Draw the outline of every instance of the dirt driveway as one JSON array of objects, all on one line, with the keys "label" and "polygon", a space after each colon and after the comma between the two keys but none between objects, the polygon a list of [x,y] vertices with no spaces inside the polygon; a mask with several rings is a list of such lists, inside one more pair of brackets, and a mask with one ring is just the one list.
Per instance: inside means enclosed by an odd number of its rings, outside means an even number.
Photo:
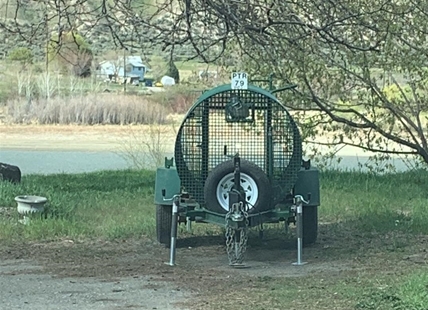
[{"label": "dirt driveway", "polygon": [[7,246],[3,246],[0,252],[0,289],[3,293],[2,305],[8,309],[188,309],[210,309],[210,303],[216,304],[218,297],[230,294],[229,287],[246,290],[251,289],[251,281],[261,277],[294,277],[322,271],[337,272],[351,267],[345,262],[334,262],[330,264],[311,258],[312,263],[303,267],[291,266],[296,254],[290,243],[279,244],[279,240],[272,240],[270,246],[262,245],[256,241],[248,252],[247,262],[249,269],[232,269],[228,264],[222,236],[202,238],[198,237],[190,237],[180,240],[177,256],[177,266],[171,267],[163,263],[168,261],[169,253],[167,249],[150,240],[126,240],[114,242],[76,242],[68,239],[60,242]]},{"label": "dirt driveway", "polygon": [[[149,239],[132,240],[79,242],[71,240],[22,245],[2,245],[0,251],[0,288],[3,309],[215,309],[275,309],[268,299],[260,299],[266,289],[266,281],[289,278],[292,283],[297,278],[303,279],[303,285],[314,287],[313,283],[327,279],[340,280],[361,273],[385,271],[389,273],[401,273],[422,261],[413,261],[417,255],[426,265],[425,239],[414,239],[415,243],[397,254],[387,250],[397,240],[381,238],[369,239],[363,236],[351,236],[345,229],[341,234],[327,225],[321,225],[319,241],[304,251],[304,259],[309,264],[302,266],[291,266],[296,259],[295,241],[283,235],[269,235],[262,241],[255,234],[250,237],[246,258],[247,269],[234,269],[229,267],[222,236],[203,237],[189,236],[180,239],[177,255],[177,266],[171,267],[165,264],[169,256],[169,250]],[[320,308],[310,308],[303,305],[291,309],[325,309],[322,304],[332,297],[327,294],[319,297]]]}]

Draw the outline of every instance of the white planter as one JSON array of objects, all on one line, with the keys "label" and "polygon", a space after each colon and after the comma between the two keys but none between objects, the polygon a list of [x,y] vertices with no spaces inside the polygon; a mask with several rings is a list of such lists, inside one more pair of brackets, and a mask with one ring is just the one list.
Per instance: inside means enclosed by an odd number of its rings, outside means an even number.
[{"label": "white planter", "polygon": [[27,214],[32,213],[43,212],[44,210],[44,206],[47,201],[47,198],[38,196],[33,196],[21,195],[23,196],[19,196],[15,197],[15,201],[17,202],[17,209],[19,214]]}]

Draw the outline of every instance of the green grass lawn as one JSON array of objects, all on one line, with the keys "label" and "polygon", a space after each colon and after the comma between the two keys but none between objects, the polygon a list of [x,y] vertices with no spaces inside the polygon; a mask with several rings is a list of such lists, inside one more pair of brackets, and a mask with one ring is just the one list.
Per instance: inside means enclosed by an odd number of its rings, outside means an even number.
[{"label": "green grass lawn", "polygon": [[376,175],[367,173],[353,172],[326,171],[321,174],[321,187],[322,201],[320,211],[322,220],[337,222],[353,222],[365,231],[387,232],[393,230],[408,232],[428,234],[428,210],[427,206],[428,190],[428,173],[424,171],[416,171],[392,174]]},{"label": "green grass lawn", "polygon": [[5,182],[0,183],[0,206],[15,208],[14,197],[18,195],[32,194],[47,197],[49,201],[48,206],[47,219],[34,219],[30,226],[16,225],[18,215],[14,211],[11,217],[1,217],[0,239],[4,241],[12,241],[23,238],[28,240],[55,239],[64,237],[81,238],[122,238],[146,235],[153,235],[155,226],[153,200],[153,189],[154,171],[106,171],[97,173],[72,175],[62,174],[45,176],[33,175],[23,177],[22,183],[16,186]]},{"label": "green grass lawn", "polygon": [[[19,237],[34,240],[42,238],[58,238],[66,236],[88,238],[96,237],[111,238],[123,238],[142,235],[152,236],[155,228],[153,198],[155,171],[146,171],[127,170],[123,171],[107,171],[83,174],[29,175],[23,177],[21,184],[13,185],[6,182],[0,182],[0,207],[16,208],[14,197],[25,194],[46,196],[49,200],[47,218],[27,227],[18,225],[8,217],[1,217],[0,239],[9,240]],[[350,223],[360,231],[386,233],[390,231],[400,231],[418,234],[428,234],[428,209],[426,208],[428,176],[428,172],[420,171],[382,175],[377,175],[355,172],[324,171],[321,175],[321,193],[320,222]],[[18,217],[13,211],[11,217]]]}]

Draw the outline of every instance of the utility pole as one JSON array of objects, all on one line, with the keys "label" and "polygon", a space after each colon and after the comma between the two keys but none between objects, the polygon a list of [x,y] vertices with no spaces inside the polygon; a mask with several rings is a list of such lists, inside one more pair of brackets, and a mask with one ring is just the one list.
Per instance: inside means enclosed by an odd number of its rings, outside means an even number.
[{"label": "utility pole", "polygon": [[46,0],[45,5],[45,22],[46,42],[46,47],[45,66],[45,72],[46,76],[45,77],[45,88],[44,86],[46,93],[45,92],[46,100],[50,100],[50,93],[48,85],[49,83],[49,44],[50,40],[49,33],[48,14],[48,4]]},{"label": "utility pole", "polygon": [[45,68],[46,74],[48,73],[49,65],[49,61],[48,57],[49,51],[49,36],[48,19],[47,7],[46,5],[45,18],[45,23],[46,41],[46,49],[45,64]]},{"label": "utility pole", "polygon": [[123,63],[123,77],[124,93],[126,93],[126,47],[124,48]]}]

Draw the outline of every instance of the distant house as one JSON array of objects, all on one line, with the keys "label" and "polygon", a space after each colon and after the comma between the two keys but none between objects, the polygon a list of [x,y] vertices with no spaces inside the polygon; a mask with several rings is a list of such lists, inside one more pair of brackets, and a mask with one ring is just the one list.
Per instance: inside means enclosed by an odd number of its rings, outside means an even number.
[{"label": "distant house", "polygon": [[147,66],[143,64],[142,60],[140,56],[128,56],[124,57],[118,57],[118,59],[113,61],[106,61],[100,62],[97,71],[97,75],[101,78],[110,80],[123,79],[124,77],[129,78],[138,78],[139,81],[143,81],[145,75],[148,70]]}]

